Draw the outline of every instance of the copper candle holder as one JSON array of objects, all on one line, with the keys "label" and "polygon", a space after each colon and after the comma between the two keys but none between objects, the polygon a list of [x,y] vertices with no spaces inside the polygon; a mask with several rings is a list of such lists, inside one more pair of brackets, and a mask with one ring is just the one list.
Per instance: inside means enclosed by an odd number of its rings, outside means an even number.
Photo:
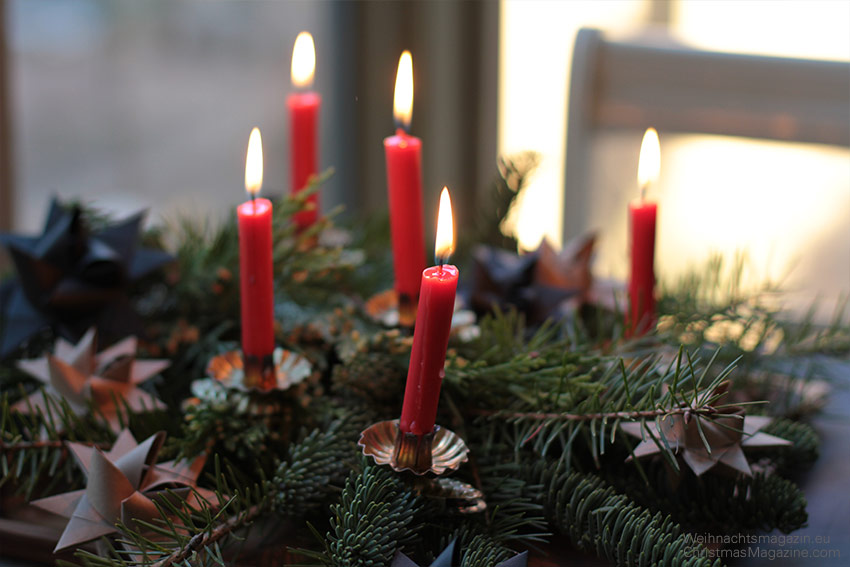
[{"label": "copper candle holder", "polygon": [[377,464],[388,465],[396,471],[410,471],[418,475],[429,473],[439,475],[456,469],[464,462],[468,460],[468,449],[462,438],[449,430],[436,425],[430,433],[418,435],[401,431],[398,420],[377,422],[362,432],[358,443],[362,448],[364,454],[372,457]]},{"label": "copper candle holder", "polygon": [[367,300],[366,305],[366,312],[372,319],[388,327],[402,326],[407,327],[413,327],[415,323],[418,305],[418,298],[407,294],[399,294],[393,289],[378,293]]},{"label": "copper candle holder", "polygon": [[246,388],[254,388],[265,391],[269,391],[275,387],[276,383],[275,371],[273,363],[273,357],[271,354],[261,357],[254,355],[247,355],[243,353],[243,370],[244,374],[243,383]]},{"label": "copper candle holder", "polygon": [[484,494],[478,489],[471,485],[451,477],[439,477],[435,478],[421,477],[415,477],[411,485],[417,493],[424,497],[443,502],[445,506],[461,514],[472,514],[482,512],[488,507],[484,498]]},{"label": "copper candle holder", "polygon": [[211,359],[207,367],[207,374],[227,387],[247,391],[269,392],[275,390],[287,390],[293,385],[301,382],[312,373],[312,367],[308,360],[299,354],[277,347],[273,354],[263,357],[250,356],[244,357],[241,350],[228,351]]}]

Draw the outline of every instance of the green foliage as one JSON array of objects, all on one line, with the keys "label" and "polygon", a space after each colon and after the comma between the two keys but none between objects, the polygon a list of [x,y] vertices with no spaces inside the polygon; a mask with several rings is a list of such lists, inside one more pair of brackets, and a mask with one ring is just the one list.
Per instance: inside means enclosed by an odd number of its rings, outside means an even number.
[{"label": "green foliage", "polygon": [[649,483],[635,476],[627,464],[610,464],[598,475],[612,486],[639,504],[653,511],[668,514],[678,523],[692,530],[707,533],[745,533],[778,529],[786,533],[804,526],[807,519],[805,508],[806,502],[801,490],[793,483],[776,475],[757,471],[752,477],[709,474],[697,478],[689,469],[675,475],[659,461],[643,465]]},{"label": "green foliage", "polygon": [[601,372],[601,358],[585,350],[572,349],[566,339],[558,338],[556,326],[550,324],[544,325],[528,337],[524,318],[515,311],[504,313],[498,310],[480,321],[481,334],[478,338],[468,343],[455,344],[447,359],[445,385],[458,395],[482,407],[496,407],[516,409],[563,409],[572,407],[577,399],[583,399],[603,389],[595,382]]},{"label": "green foliage", "polygon": [[[43,396],[44,409],[29,405],[24,413],[12,407],[7,393],[0,394],[0,487],[8,483],[29,500],[52,492],[60,488],[72,488],[80,484],[81,477],[65,446],[65,442],[76,442],[98,447],[109,447],[115,438],[108,421],[98,411],[93,402],[89,401],[88,412],[77,415],[66,400],[55,398],[42,391],[35,396]],[[118,406],[119,425],[130,429],[139,435],[157,430],[154,422],[161,421],[162,413],[136,414],[125,404]]]},{"label": "green foliage", "polygon": [[272,481],[275,490],[274,505],[276,513],[289,518],[297,518],[306,516],[322,508],[330,496],[340,489],[351,467],[353,458],[356,454],[355,444],[360,432],[367,424],[364,419],[348,416],[333,422],[326,427],[315,429],[300,442],[291,446],[288,451],[287,459],[279,465]]},{"label": "green foliage", "polygon": [[658,338],[673,346],[683,345],[703,355],[721,348],[720,362],[737,361],[735,369],[730,375],[736,388],[758,399],[766,399],[771,402],[767,409],[772,415],[791,417],[805,416],[820,407],[799,394],[807,387],[808,381],[824,374],[811,359],[812,354],[843,356],[850,353],[850,323],[849,296],[839,300],[829,325],[817,325],[815,319],[818,303],[813,303],[808,313],[799,321],[791,321],[780,310],[780,294],[776,285],[768,282],[756,288],[746,289],[743,284],[748,262],[746,256],[738,256],[731,267],[726,265],[720,256],[714,256],[704,266],[687,274],[674,285],[663,285],[659,309]]},{"label": "green foliage", "polygon": [[[724,379],[752,385],[760,375],[781,372],[800,355],[848,352],[845,304],[829,328],[787,323],[740,286],[741,261],[727,278],[721,261],[665,291],[658,334],[623,342],[618,314],[603,313],[590,336],[577,325],[549,323],[529,329],[520,313],[498,311],[480,321],[479,338],[451,340],[437,421],[461,434],[470,448],[470,459],[456,476],[483,492],[487,511],[462,515],[450,502],[421,495],[416,481],[360,458],[356,444],[361,429],[379,419],[396,417],[400,408],[411,343],[405,332],[385,329],[365,315],[364,300],[389,286],[392,275],[386,217],[352,225],[350,240],[336,232],[329,217],[299,234],[290,220],[324,178],[317,179],[309,190],[276,201],[274,213],[275,311],[279,343],[309,356],[316,370],[309,383],[281,394],[233,392],[198,403],[188,400],[191,382],[202,377],[211,356],[239,346],[238,237],[234,215],[215,227],[180,220],[168,230],[148,232],[146,242],[174,250],[177,260],[164,274],[138,284],[132,295],[148,324],[149,337],[141,346],[150,356],[167,356],[172,363],[155,387],[171,411],[153,416],[125,415],[137,438],[160,427],[171,430],[167,452],[191,457],[206,451],[214,454],[206,483],[218,497],[194,510],[177,499],[161,500],[161,519],[146,525],[120,526],[122,535],[104,557],[79,553],[84,565],[188,565],[230,562],[239,554],[238,542],[255,521],[275,514],[298,528],[311,527],[319,543],[301,555],[324,565],[356,566],[387,565],[400,549],[425,566],[453,539],[458,539],[464,566],[489,567],[557,532],[568,535],[575,545],[620,565],[715,566],[683,530],[792,530],[806,523],[805,498],[787,477],[801,472],[818,457],[818,440],[811,427],[777,418],[765,431],[793,441],[793,445],[750,454],[754,477],[725,478],[711,471],[700,477],[679,469],[677,457],[664,439],[654,439],[662,458],[624,463],[635,441],[624,439],[619,425],[686,415],[700,423],[728,405],[714,390]],[[54,403],[48,415],[23,416],[9,409],[12,398],[34,385],[12,367],[2,367],[0,379],[4,392],[0,408],[0,483],[15,483],[29,496],[80,486],[79,472],[71,466],[63,442],[75,439],[107,448],[114,437],[96,417],[75,417],[66,404]],[[531,154],[500,162],[500,175],[492,187],[493,207],[485,207],[458,247],[461,255],[478,242],[513,250],[517,243],[498,227],[538,160]],[[30,345],[37,356],[41,338]]]},{"label": "green foliage", "polygon": [[485,535],[479,534],[473,537],[469,542],[462,545],[462,552],[461,567],[492,567],[498,563],[507,559],[514,555],[513,552],[499,545],[494,541]]},{"label": "green foliage", "polygon": [[322,559],[326,565],[353,567],[375,567],[388,565],[397,551],[413,543],[416,536],[415,515],[422,505],[417,496],[405,488],[398,476],[386,469],[367,463],[360,471],[353,472],[346,483],[339,502],[331,508],[331,527],[326,554]]},{"label": "green foliage", "polygon": [[552,526],[561,533],[568,535],[578,548],[594,552],[620,566],[654,566],[687,567],[720,565],[719,560],[713,563],[701,555],[701,549],[693,544],[685,534],[684,530],[669,517],[661,513],[654,514],[613,489],[598,477],[577,472],[567,473],[551,462],[540,461],[526,469],[529,480],[541,485],[540,497]]},{"label": "green foliage", "polygon": [[173,494],[155,500],[161,518],[149,523],[136,520],[133,527],[119,523],[118,527],[123,536],[113,545],[106,541],[107,553],[102,556],[78,549],[75,556],[85,567],[127,567],[139,565],[154,565],[168,567],[172,565],[213,564],[224,565],[225,545],[234,540],[236,534],[249,529],[252,522],[270,510],[272,500],[265,482],[251,483],[229,467],[221,468],[217,456],[215,462],[215,502],[209,502],[195,491],[186,499]]},{"label": "green foliage", "polygon": [[790,477],[808,470],[818,458],[820,451],[820,441],[815,431],[810,425],[786,419],[777,418],[762,429],[763,432],[774,435],[792,442],[791,447],[783,447],[773,448],[770,453],[770,462],[780,476]]}]

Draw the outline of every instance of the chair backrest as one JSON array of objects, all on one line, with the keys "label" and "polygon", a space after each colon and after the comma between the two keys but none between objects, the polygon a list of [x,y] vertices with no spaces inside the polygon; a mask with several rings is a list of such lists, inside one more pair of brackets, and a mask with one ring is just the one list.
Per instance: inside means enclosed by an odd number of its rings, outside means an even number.
[{"label": "chair backrest", "polygon": [[714,134],[845,146],[850,146],[850,67],[849,63],[723,53],[697,50],[674,45],[661,46],[644,42],[618,42],[606,40],[599,30],[583,28],[576,36],[571,72],[566,153],[564,234],[565,240],[573,235],[588,207],[589,181],[588,166],[593,131],[608,129],[642,130],[652,125],[662,132]]}]

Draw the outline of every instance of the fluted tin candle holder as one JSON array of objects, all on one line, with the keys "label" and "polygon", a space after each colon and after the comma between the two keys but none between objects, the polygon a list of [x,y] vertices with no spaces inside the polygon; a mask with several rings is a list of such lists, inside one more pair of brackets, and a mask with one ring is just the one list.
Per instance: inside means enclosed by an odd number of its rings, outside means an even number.
[{"label": "fluted tin candle holder", "polygon": [[418,304],[417,299],[407,294],[397,294],[395,290],[390,289],[379,293],[366,300],[366,312],[372,319],[388,327],[413,327],[415,323]]},{"label": "fluted tin candle holder", "polygon": [[411,484],[414,490],[423,497],[442,502],[448,509],[452,509],[461,514],[473,514],[483,512],[488,507],[482,491],[469,484],[450,477],[442,477],[432,478],[421,476],[415,478]]},{"label": "fluted tin candle holder", "polygon": [[211,359],[207,367],[207,374],[226,387],[249,391],[269,392],[275,390],[287,390],[292,386],[301,382],[312,373],[312,367],[308,360],[299,354],[277,347],[273,354],[265,357],[248,356],[244,357],[241,350],[228,351]]},{"label": "fluted tin candle holder", "polygon": [[429,473],[439,475],[456,469],[464,462],[468,460],[468,449],[462,438],[451,431],[437,425],[429,434],[417,435],[400,431],[398,419],[376,423],[362,432],[359,442],[364,454],[373,458],[377,464],[388,465],[397,472],[410,471],[418,475]]}]

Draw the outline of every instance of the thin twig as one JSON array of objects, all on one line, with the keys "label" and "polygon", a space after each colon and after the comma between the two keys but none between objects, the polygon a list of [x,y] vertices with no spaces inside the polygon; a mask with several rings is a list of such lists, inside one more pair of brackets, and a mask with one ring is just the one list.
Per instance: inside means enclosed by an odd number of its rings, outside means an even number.
[{"label": "thin twig", "polygon": [[709,416],[717,413],[717,409],[711,406],[705,406],[697,408],[687,406],[667,409],[659,408],[652,410],[608,412],[580,414],[570,413],[518,412],[507,412],[499,410],[473,410],[469,412],[476,415],[514,419],[556,420],[573,421],[590,421],[596,419],[616,419],[635,420],[662,416],[681,415],[688,413]]},{"label": "thin twig", "polygon": [[168,556],[154,563],[151,567],[169,567],[177,563],[187,560],[193,553],[214,543],[228,535],[235,530],[250,522],[264,511],[265,507],[261,503],[250,507],[243,512],[230,518],[212,530],[199,533],[192,537],[185,546],[177,549]]}]

